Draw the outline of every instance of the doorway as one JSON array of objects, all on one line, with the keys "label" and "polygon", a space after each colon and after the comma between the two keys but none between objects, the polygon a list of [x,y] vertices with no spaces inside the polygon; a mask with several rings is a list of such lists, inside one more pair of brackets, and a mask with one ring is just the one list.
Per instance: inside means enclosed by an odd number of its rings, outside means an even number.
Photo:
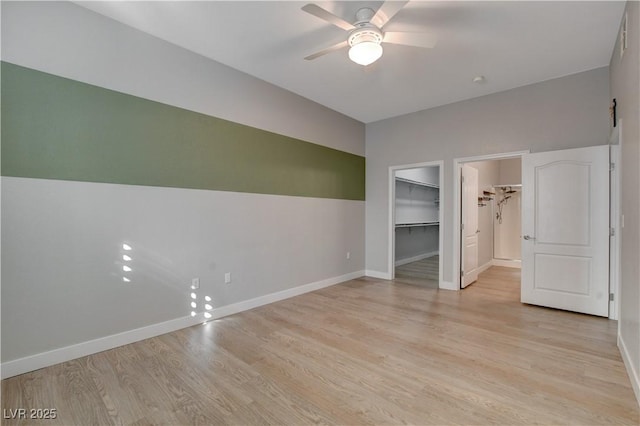
[{"label": "doorway", "polygon": [[[610,167],[610,147],[604,145],[535,153],[520,153],[509,157],[520,157],[522,186],[521,195],[521,261],[520,298],[522,303],[571,311],[600,316],[611,316],[609,300],[615,300],[615,287],[610,286],[609,275],[611,223],[609,219],[609,175],[614,168]],[[454,165],[456,172],[454,176],[454,214],[461,219],[462,201],[461,195],[463,191],[461,169],[476,161],[500,159],[506,157],[498,155],[490,158],[456,159]],[[466,273],[462,235],[464,224],[456,221],[454,225],[454,268],[454,278],[460,282]],[[511,183],[496,186],[503,194],[498,200],[516,196],[518,192]],[[486,194],[496,199],[498,194]],[[496,219],[501,218],[498,210]]]},{"label": "doorway", "polygon": [[[460,288],[464,288],[476,281],[479,274],[494,266],[519,269],[521,264],[520,250],[521,228],[521,196],[522,180],[521,167],[522,159],[518,157],[491,159],[479,161],[469,161],[461,163],[460,172],[460,260]],[[519,275],[519,271],[514,271],[513,275]]]},{"label": "doorway", "polygon": [[389,176],[390,180],[390,222],[389,226],[390,240],[389,267],[391,278],[403,283],[427,288],[438,289],[442,280],[442,232],[441,227],[442,213],[440,208],[441,198],[441,186],[443,169],[442,161],[391,167]]}]

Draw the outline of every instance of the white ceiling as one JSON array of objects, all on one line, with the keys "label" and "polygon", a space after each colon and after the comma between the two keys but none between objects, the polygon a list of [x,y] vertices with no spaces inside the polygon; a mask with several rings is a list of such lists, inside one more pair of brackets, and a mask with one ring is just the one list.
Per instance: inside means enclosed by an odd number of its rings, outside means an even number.
[{"label": "white ceiling", "polygon": [[[82,6],[291,91],[365,123],[450,103],[608,65],[624,8],[624,2],[612,1],[546,1],[474,1],[470,2],[413,0],[384,28],[389,31],[425,31],[437,36],[438,42],[434,50],[385,44],[383,57],[373,65],[365,68],[350,62],[346,49],[306,62],[303,57],[346,39],[348,33],[299,9],[308,2],[288,1],[131,2],[79,2]],[[377,9],[382,1],[323,2],[317,4],[353,23],[356,9],[366,6]],[[471,81],[477,74],[487,77],[482,85]]]}]

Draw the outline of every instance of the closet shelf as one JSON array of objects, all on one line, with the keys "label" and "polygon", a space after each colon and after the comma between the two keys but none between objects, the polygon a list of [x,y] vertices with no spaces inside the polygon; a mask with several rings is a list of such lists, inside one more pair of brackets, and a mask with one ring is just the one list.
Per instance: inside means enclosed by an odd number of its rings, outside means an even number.
[{"label": "closet shelf", "polygon": [[395,177],[396,181],[399,181],[419,186],[421,186],[439,189],[439,185],[432,184],[420,182],[409,179],[399,177]]},{"label": "closet shelf", "polygon": [[522,188],[522,184],[503,184],[499,185],[493,185],[494,188],[506,188],[510,187],[517,188]]},{"label": "closet shelf", "polygon": [[406,228],[417,227],[438,226],[439,224],[438,220],[434,222],[423,222],[409,223],[395,224],[395,228]]}]

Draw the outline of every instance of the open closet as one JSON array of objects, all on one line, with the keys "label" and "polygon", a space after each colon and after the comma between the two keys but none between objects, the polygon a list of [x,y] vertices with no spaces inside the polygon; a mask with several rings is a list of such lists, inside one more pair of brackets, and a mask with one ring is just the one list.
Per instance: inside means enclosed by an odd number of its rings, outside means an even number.
[{"label": "open closet", "polygon": [[[479,273],[493,266],[520,268],[521,262],[521,197],[522,193],[521,158],[510,159],[490,160],[466,163],[462,166],[473,170],[476,177],[468,182],[462,181],[462,193],[469,193],[465,210],[473,209],[473,225],[466,226],[461,236],[462,257],[464,258],[461,289],[475,281]],[[466,250],[466,234],[473,235],[476,239],[472,250]],[[473,188],[467,187],[472,180]],[[474,197],[477,192],[477,205]]]},{"label": "open closet", "polygon": [[395,171],[395,230],[395,253],[394,257],[395,269],[395,278],[413,284],[437,288],[439,281],[439,251],[440,243],[439,238],[440,180],[440,166],[435,166],[424,167],[400,170]]}]

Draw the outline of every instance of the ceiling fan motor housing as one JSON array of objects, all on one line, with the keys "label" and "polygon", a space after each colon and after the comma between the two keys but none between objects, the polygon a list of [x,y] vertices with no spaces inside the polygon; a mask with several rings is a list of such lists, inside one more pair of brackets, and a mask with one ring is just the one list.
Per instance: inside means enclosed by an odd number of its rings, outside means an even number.
[{"label": "ceiling fan motor housing", "polygon": [[363,42],[372,42],[377,44],[381,43],[383,39],[383,35],[381,31],[376,27],[372,25],[367,25],[358,28],[354,30],[349,34],[348,41],[349,45],[353,46]]}]

